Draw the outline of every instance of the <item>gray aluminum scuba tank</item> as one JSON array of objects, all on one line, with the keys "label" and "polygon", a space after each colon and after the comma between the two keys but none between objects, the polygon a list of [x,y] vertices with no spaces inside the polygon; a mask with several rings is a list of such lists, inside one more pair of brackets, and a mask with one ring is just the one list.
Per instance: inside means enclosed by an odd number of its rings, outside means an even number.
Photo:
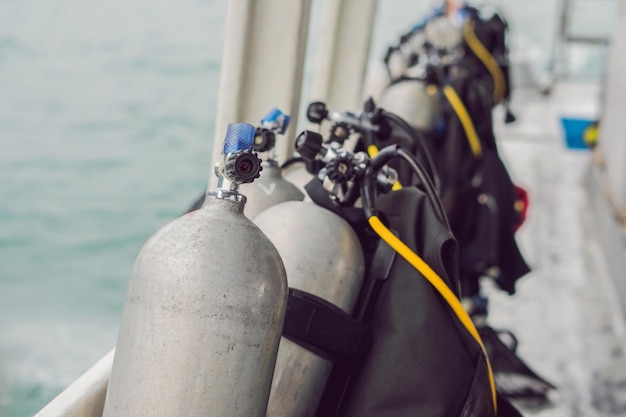
[{"label": "gray aluminum scuba tank", "polygon": [[208,191],[204,206],[173,221],[156,232],[143,247],[135,263],[130,281],[103,413],[103,417],[154,417],[221,416],[261,417],[265,415],[276,355],[284,321],[287,296],[286,272],[277,250],[267,237],[243,213],[245,197],[237,192],[238,184],[252,181],[261,169],[259,160],[251,150],[255,127],[245,124],[230,124],[226,136],[223,158],[215,168],[220,178],[217,190]]},{"label": "gray aluminum scuba tank", "polygon": [[[291,201],[276,205],[259,214],[254,221],[276,246],[285,265],[290,287],[313,294],[326,300],[348,313],[352,311],[361,287],[365,268],[361,245],[355,233],[346,221],[330,211],[312,203]],[[332,362],[283,337],[281,340],[267,412],[267,417],[306,417],[314,415],[332,367]]]},{"label": "gray aluminum scuba tank", "polygon": [[293,184],[283,178],[281,170],[275,158],[274,148],[277,134],[284,134],[290,122],[290,117],[275,108],[270,111],[261,121],[260,127],[256,129],[254,144],[254,151],[267,152],[267,159],[263,161],[263,170],[258,180],[250,184],[243,184],[240,188],[240,192],[247,197],[247,201],[244,213],[247,217],[252,219],[259,213],[267,208],[279,203],[287,201],[303,201],[304,193]]},{"label": "gray aluminum scuba tank", "polygon": [[[313,175],[306,170],[304,163],[295,163],[287,167],[282,169],[282,174],[285,180],[292,184],[302,192],[304,192],[306,184],[312,181]],[[308,200],[308,197],[305,193],[304,200]]]},{"label": "gray aluminum scuba tank", "polygon": [[[276,246],[284,262],[290,287],[319,297],[348,313],[352,312],[362,285],[365,267],[362,248],[357,236],[351,227],[344,219],[328,210],[310,202],[286,202],[274,206],[259,214],[254,221]],[[283,337],[280,345],[267,413],[267,417],[306,417],[314,415],[332,367],[332,362]]]},{"label": "gray aluminum scuba tank", "polygon": [[240,192],[247,197],[248,201],[245,208],[244,214],[249,218],[253,218],[262,211],[274,205],[287,201],[301,201],[305,198],[303,192],[290,182],[283,178],[280,168],[275,160],[268,160],[263,162],[263,171],[259,179],[251,184],[241,185]]},{"label": "gray aluminum scuba tank", "polygon": [[[399,53],[392,54],[387,65],[394,79],[409,78],[410,80],[403,82],[392,83],[380,93],[378,100],[379,106],[401,117],[414,128],[422,130],[430,130],[440,113],[439,105],[439,99],[436,94],[429,94],[426,82],[418,79],[424,77],[424,66],[422,61],[426,55],[425,50],[425,44],[429,45],[428,49],[436,51],[454,51],[461,47],[463,41],[462,28],[465,20],[462,12],[458,11],[447,15],[435,16],[428,21],[422,30],[415,33],[408,39],[406,45],[398,49]],[[412,56],[413,53],[421,55],[417,65],[402,68],[402,65],[394,65],[394,61],[401,61],[406,65],[406,55]],[[440,58],[435,55],[434,59],[439,60]]]}]

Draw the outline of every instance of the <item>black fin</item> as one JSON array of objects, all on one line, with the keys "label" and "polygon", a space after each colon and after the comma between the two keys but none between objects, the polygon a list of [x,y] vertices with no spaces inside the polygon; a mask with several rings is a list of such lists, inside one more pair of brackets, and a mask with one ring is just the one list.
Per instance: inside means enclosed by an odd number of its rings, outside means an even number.
[{"label": "black fin", "polygon": [[[497,391],[504,396],[511,398],[526,398],[545,397],[550,390],[555,390],[556,388],[553,384],[538,375],[516,354],[517,340],[510,331],[495,330],[487,325],[477,328],[488,354],[491,363],[495,378]],[[503,342],[501,335],[506,335],[512,341],[508,345]]]}]

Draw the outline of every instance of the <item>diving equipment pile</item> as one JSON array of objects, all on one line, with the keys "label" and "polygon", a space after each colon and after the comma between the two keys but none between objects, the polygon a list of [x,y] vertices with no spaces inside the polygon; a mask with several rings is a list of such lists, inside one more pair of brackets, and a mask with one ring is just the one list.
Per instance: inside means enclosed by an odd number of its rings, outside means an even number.
[{"label": "diving equipment pile", "polygon": [[[328,109],[322,102],[311,103],[306,114],[311,121],[331,120],[328,138],[314,131],[303,131],[296,139],[296,150],[312,178],[305,188],[311,201],[288,201],[272,205],[255,216],[253,221],[275,246],[284,264],[289,286],[285,316],[266,414],[275,417],[388,416],[418,415],[431,416],[471,415],[486,417],[519,417],[515,408],[497,393],[489,358],[479,332],[461,303],[457,244],[440,197],[440,181],[426,142],[399,116],[377,107],[370,99],[362,113],[342,112]],[[412,147],[408,150],[397,143],[378,148],[377,140],[390,140],[403,134],[409,139]],[[354,134],[358,138],[354,151],[347,147],[347,139]],[[219,172],[230,172],[222,161]],[[407,175],[401,184],[399,171]]]},{"label": "diving equipment pile", "polygon": [[[359,334],[360,345],[350,356],[336,354],[333,369],[315,416],[327,416],[464,415],[495,416],[498,401],[489,362],[476,329],[460,303],[456,244],[432,179],[419,159],[402,147],[394,145],[376,151],[371,147],[372,158],[363,151],[352,152],[343,148],[343,139],[331,133],[328,142],[317,132],[304,131],[296,139],[296,150],[307,161],[317,161],[315,178],[305,187],[313,201],[340,216],[350,223],[361,241],[366,261],[365,278],[352,316],[356,323],[346,325],[345,335],[364,324],[370,333],[368,339]],[[366,136],[393,133],[393,117],[375,110],[361,115],[321,110],[324,117],[335,120],[330,132],[336,132],[338,127],[362,135],[357,148],[365,148]],[[387,164],[394,160],[406,165],[420,181],[417,185],[393,190],[398,178],[397,172]],[[309,107],[309,120],[314,111],[324,109],[319,102]],[[286,323],[293,319],[287,314]]]},{"label": "diving equipment pile", "polygon": [[[505,123],[516,121],[509,107],[511,94],[508,51],[506,43],[508,24],[502,15],[493,9],[461,6],[450,0],[401,37],[397,45],[390,47],[384,59],[389,78],[388,85],[380,96],[378,105],[402,116],[429,145],[441,183],[441,198],[453,232],[459,244],[459,263],[464,304],[475,320],[484,330],[491,352],[500,352],[494,368],[497,380],[508,380],[513,369],[517,370],[520,381],[525,379],[529,383],[516,386],[505,382],[498,384],[499,391],[510,397],[530,397],[543,398],[555,387],[532,371],[497,335],[486,323],[488,301],[480,292],[480,279],[490,277],[506,294],[515,294],[515,282],[530,271],[516,243],[515,233],[525,218],[528,203],[526,191],[515,185],[499,155],[493,124],[492,110],[499,103],[505,108]],[[391,143],[406,143],[406,137],[397,137],[390,140],[378,139],[377,146]],[[428,117],[416,117],[421,107],[426,107]],[[411,179],[400,174],[400,181],[411,185]]]},{"label": "diving equipment pile", "polygon": [[[222,157],[214,169],[219,178],[218,189],[197,200],[188,213],[157,232],[142,249],[131,278],[105,408],[105,416],[132,415],[188,415],[294,417],[360,417],[429,416],[520,417],[508,397],[545,394],[554,387],[536,374],[515,355],[515,344],[505,345],[503,333],[486,326],[487,300],[480,294],[479,279],[488,275],[506,292],[513,295],[516,281],[530,270],[516,245],[514,233],[524,219],[515,204],[525,191],[515,187],[499,156],[493,131],[492,110],[499,102],[507,108],[507,122],[514,119],[508,107],[510,93],[505,35],[506,23],[497,13],[487,18],[476,9],[466,7],[438,12],[401,39],[385,58],[391,82],[376,101],[368,98],[361,112],[330,110],[323,101],[310,103],[306,118],[314,124],[331,123],[328,132],[305,130],[296,137],[295,150],[299,156],[280,166],[273,151],[277,135],[284,135],[291,118],[274,108],[256,127],[240,123],[229,126]],[[304,194],[282,176],[288,170],[307,180]],[[518,386],[520,373],[533,381]],[[267,153],[263,163],[255,152]]]}]

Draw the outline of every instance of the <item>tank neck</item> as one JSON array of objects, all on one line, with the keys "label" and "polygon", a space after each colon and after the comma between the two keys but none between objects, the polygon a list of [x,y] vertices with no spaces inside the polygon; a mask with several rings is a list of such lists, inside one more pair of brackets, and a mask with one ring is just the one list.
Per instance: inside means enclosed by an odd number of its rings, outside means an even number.
[{"label": "tank neck", "polygon": [[224,189],[215,189],[207,191],[203,207],[217,206],[218,205],[222,206],[226,205],[233,208],[233,210],[242,213],[247,200],[245,196],[235,191]]}]

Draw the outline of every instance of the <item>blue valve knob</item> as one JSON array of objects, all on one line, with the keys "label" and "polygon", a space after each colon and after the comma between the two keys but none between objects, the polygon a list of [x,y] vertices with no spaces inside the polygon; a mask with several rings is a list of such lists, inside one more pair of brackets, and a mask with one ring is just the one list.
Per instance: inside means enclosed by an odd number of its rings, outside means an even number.
[{"label": "blue valve knob", "polygon": [[254,139],[256,128],[250,124],[244,123],[232,123],[228,125],[224,141],[223,155],[228,155],[240,151],[249,150],[253,150],[254,144]]},{"label": "blue valve knob", "polygon": [[261,119],[261,126],[268,129],[272,130],[280,134],[284,134],[288,127],[290,122],[291,117],[289,115],[282,113],[278,108],[273,108],[268,114]]}]

